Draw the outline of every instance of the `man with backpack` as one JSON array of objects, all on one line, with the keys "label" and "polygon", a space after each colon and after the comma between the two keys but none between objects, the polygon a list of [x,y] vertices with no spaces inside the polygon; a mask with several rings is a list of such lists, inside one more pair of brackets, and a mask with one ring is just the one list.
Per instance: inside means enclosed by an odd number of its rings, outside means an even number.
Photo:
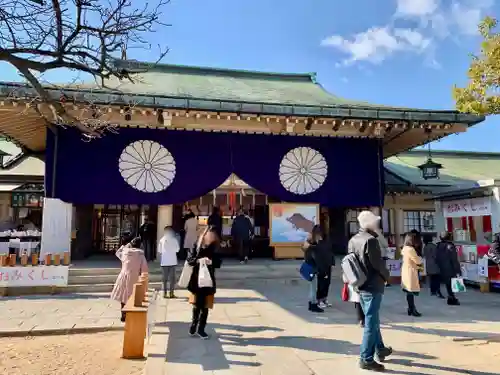
[{"label": "man with backpack", "polygon": [[379,313],[386,283],[389,279],[389,274],[382,256],[376,231],[379,226],[381,218],[370,211],[362,211],[358,216],[360,231],[348,241],[348,254],[342,262],[342,267],[345,281],[359,291],[361,307],[365,315],[365,325],[363,338],[360,350],[360,368],[372,371],[384,371],[384,366],[374,360],[375,354],[381,362],[388,356],[392,354],[392,348],[385,346],[382,339]]}]

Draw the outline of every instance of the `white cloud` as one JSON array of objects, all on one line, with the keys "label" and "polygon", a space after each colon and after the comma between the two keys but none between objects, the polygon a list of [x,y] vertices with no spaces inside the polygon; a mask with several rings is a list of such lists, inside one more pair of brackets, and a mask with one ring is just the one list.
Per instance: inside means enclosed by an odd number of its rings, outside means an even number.
[{"label": "white cloud", "polygon": [[415,30],[398,28],[394,29],[387,27],[374,27],[355,35],[349,39],[336,35],[327,38],[322,41],[322,45],[336,48],[348,56],[341,64],[346,65],[361,61],[366,61],[377,65],[396,52],[403,51],[417,53],[421,53],[427,49],[431,43],[431,40],[426,38],[419,32]]},{"label": "white cloud", "polygon": [[484,9],[480,8],[470,8],[466,6],[459,3],[454,3],[451,8],[451,12],[452,18],[460,32],[465,35],[474,35],[478,33],[478,25],[484,16]]},{"label": "white cloud", "polygon": [[397,7],[395,15],[395,19],[402,19],[418,21],[421,30],[426,30],[431,33],[437,38],[444,39],[452,35],[456,37],[460,35],[475,35],[478,31],[477,26],[487,12],[494,4],[494,0],[397,0]]},{"label": "white cloud", "polygon": [[439,0],[397,0],[397,4],[396,15],[403,17],[418,17],[427,16],[432,14],[438,9],[439,5]]},{"label": "white cloud", "polygon": [[[335,48],[346,54],[347,58],[335,66],[343,66],[362,61],[378,64],[396,53],[407,53],[422,54],[424,65],[438,69],[439,64],[435,57],[438,46],[438,42],[450,39],[458,41],[461,37],[475,35],[478,31],[478,24],[494,4],[494,0],[396,0],[396,9],[392,21],[385,26],[377,27],[372,27],[349,38],[339,35],[330,36],[322,41],[321,45]],[[413,28],[398,28],[393,25],[400,25],[402,21],[413,24]]]}]

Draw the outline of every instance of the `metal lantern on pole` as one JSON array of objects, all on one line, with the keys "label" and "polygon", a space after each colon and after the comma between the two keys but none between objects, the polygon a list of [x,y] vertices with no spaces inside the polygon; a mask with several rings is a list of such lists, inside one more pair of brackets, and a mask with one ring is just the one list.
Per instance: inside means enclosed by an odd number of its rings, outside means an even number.
[{"label": "metal lantern on pole", "polygon": [[427,129],[425,130],[429,137],[428,142],[428,157],[427,162],[417,167],[421,170],[423,179],[427,180],[432,179],[439,179],[439,170],[443,168],[442,164],[437,163],[432,160],[430,140],[430,136],[431,130]]}]

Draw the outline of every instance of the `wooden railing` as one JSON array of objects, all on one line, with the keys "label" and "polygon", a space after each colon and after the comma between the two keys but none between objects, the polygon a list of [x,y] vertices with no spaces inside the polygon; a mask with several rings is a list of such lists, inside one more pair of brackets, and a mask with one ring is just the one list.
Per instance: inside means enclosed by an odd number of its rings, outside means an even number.
[{"label": "wooden railing", "polygon": [[149,277],[148,273],[143,273],[139,278],[138,283],[134,284],[132,294],[127,303],[123,309],[126,315],[122,357],[126,359],[139,359],[144,357],[144,347],[147,336],[148,328],[148,312],[151,313],[153,302],[156,297],[155,293],[149,293]]}]

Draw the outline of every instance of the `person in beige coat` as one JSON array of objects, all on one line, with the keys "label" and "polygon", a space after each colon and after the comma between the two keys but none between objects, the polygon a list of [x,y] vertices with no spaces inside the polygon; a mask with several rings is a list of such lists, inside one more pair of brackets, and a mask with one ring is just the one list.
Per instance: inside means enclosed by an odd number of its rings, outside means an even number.
[{"label": "person in beige coat", "polygon": [[408,316],[420,317],[421,315],[417,310],[415,304],[415,296],[418,296],[420,290],[419,271],[421,271],[423,266],[423,259],[418,255],[416,249],[422,244],[419,244],[420,238],[414,233],[411,232],[406,235],[403,248],[401,252],[402,257],[401,276],[401,285],[404,292],[405,292],[408,305]]},{"label": "person in beige coat", "polygon": [[122,246],[117,250],[116,255],[123,265],[117,278],[111,294],[111,298],[121,303],[122,312],[121,315],[121,321],[125,322],[126,315],[122,310],[133,292],[133,286],[138,280],[141,274],[148,271],[148,267],[144,252],[141,248],[141,238],[136,236],[129,244]]}]

